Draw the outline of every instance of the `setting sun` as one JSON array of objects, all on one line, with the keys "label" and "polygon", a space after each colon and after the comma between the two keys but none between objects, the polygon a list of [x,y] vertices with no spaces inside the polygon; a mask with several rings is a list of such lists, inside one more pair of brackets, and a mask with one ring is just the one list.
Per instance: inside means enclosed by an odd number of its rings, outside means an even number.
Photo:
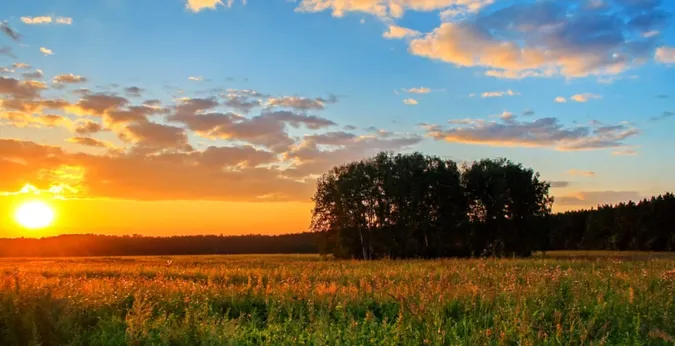
[{"label": "setting sun", "polygon": [[29,201],[20,205],[16,210],[15,217],[17,222],[24,227],[31,229],[37,229],[47,227],[53,222],[55,214],[53,209],[46,203],[42,201]]}]

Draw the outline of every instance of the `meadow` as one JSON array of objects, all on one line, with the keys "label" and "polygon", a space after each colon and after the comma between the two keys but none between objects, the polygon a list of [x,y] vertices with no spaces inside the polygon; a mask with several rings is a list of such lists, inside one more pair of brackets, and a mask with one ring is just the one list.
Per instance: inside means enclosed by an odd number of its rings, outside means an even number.
[{"label": "meadow", "polygon": [[669,255],[593,253],[565,253],[540,254],[529,259],[465,259],[388,261],[340,261],[312,255],[278,255],[60,258],[0,259],[0,345],[412,345],[673,345],[675,336],[675,258]]}]

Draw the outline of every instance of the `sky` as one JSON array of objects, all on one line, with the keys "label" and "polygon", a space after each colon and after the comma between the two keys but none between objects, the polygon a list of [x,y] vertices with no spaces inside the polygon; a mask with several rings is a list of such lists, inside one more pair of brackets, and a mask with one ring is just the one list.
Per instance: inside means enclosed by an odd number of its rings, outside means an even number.
[{"label": "sky", "polygon": [[[177,0],[153,1],[5,0],[0,7],[0,223],[0,237],[43,236],[66,233],[169,235],[184,234],[274,234],[308,231],[316,179],[335,165],[371,156],[381,151],[419,152],[465,163],[484,158],[506,157],[536,171],[551,184],[555,212],[643,198],[675,190],[675,163],[671,152],[675,147],[675,29],[673,25],[675,2],[663,0],[265,0]],[[57,211],[53,226],[36,232],[17,225],[12,213],[24,201],[38,198],[46,201]]]}]

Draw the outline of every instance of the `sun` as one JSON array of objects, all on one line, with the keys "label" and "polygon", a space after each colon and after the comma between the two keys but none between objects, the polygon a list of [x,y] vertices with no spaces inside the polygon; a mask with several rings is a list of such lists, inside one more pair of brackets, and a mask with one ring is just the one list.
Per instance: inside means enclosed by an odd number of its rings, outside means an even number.
[{"label": "sun", "polygon": [[15,216],[16,221],[25,228],[34,229],[38,229],[47,227],[53,222],[55,215],[53,208],[43,201],[33,200],[35,201],[28,201],[23,203],[16,209]]}]

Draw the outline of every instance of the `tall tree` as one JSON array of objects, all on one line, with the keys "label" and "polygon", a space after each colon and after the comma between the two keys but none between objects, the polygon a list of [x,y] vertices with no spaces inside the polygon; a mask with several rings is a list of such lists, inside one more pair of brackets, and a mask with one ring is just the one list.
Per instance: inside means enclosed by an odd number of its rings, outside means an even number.
[{"label": "tall tree", "polygon": [[469,216],[471,223],[471,250],[476,254],[507,255],[527,256],[535,249],[542,247],[547,237],[546,222],[550,213],[553,200],[548,194],[550,184],[539,180],[539,174],[509,160],[502,159],[485,159],[474,163],[465,169],[462,175],[462,180],[469,205]]}]

